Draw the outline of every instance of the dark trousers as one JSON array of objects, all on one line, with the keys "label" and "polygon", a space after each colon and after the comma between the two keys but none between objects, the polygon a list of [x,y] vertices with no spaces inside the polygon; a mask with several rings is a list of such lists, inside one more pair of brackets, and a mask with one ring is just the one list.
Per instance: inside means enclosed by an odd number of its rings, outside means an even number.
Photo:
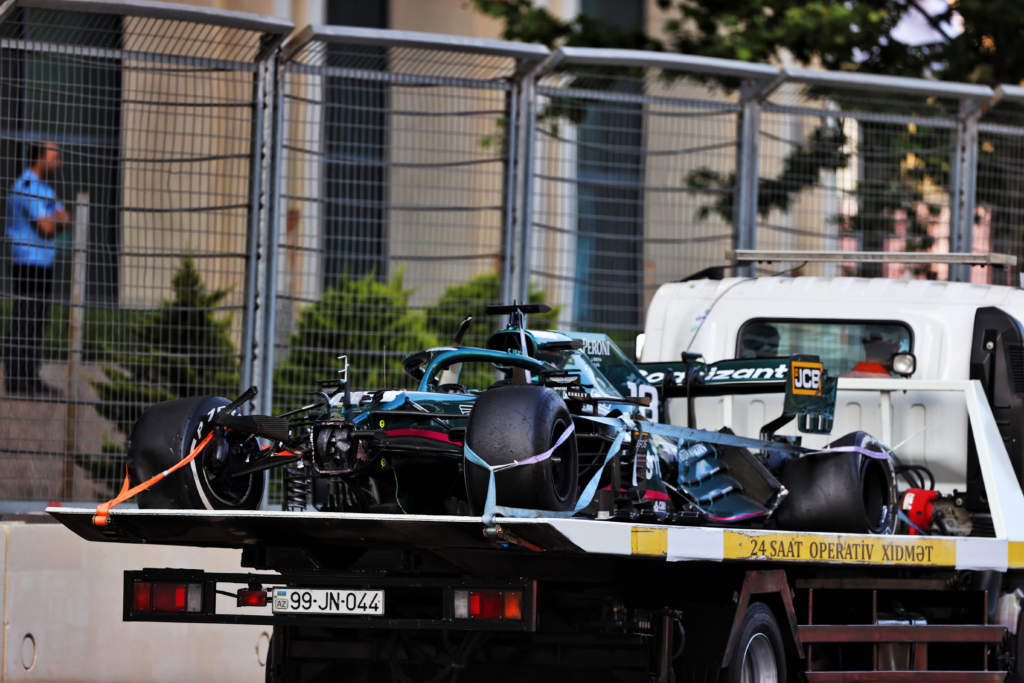
[{"label": "dark trousers", "polygon": [[4,378],[8,392],[26,390],[39,381],[39,372],[43,331],[49,315],[53,285],[53,273],[51,267],[12,264],[10,270],[11,283],[10,287],[13,303],[3,350]]}]

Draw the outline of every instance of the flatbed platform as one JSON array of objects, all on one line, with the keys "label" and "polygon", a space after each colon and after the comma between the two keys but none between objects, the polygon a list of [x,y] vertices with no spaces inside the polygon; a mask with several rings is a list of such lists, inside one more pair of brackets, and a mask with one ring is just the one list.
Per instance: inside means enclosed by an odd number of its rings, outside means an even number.
[{"label": "flatbed platform", "polygon": [[92,541],[163,544],[199,547],[240,548],[250,545],[305,546],[325,545],[422,548],[437,551],[481,550],[508,551],[658,558],[671,562],[702,561],[972,569],[1002,571],[1024,567],[1024,542],[995,538],[844,534],[712,527],[655,525],[602,520],[542,518],[500,518],[490,527],[479,517],[454,516],[264,511],[144,510],[113,510],[107,527],[94,526],[92,508],[49,507],[47,512],[82,538]]}]

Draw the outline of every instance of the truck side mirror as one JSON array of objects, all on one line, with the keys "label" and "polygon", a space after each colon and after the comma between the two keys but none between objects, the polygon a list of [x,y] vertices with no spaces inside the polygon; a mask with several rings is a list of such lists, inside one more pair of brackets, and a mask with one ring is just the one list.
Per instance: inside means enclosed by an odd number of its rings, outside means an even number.
[{"label": "truck side mirror", "polygon": [[910,377],[916,371],[916,356],[910,352],[892,354],[890,359],[889,366],[892,372],[903,377]]}]

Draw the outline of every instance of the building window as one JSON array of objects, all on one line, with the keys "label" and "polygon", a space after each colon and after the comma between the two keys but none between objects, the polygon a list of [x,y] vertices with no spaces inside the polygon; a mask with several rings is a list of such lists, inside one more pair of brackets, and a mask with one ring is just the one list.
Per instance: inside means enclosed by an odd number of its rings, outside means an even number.
[{"label": "building window", "polygon": [[[578,128],[578,232],[576,265],[575,320],[587,325],[596,325],[604,329],[631,331],[640,325],[642,294],[643,183],[644,179],[643,140],[643,117],[641,105],[623,102],[590,104],[584,119]],[[643,3],[614,0],[582,0],[582,12],[606,24],[623,30],[642,29],[644,25]],[[639,92],[640,84],[630,79],[622,79],[615,84],[614,89],[624,92]]]},{"label": "building window", "polygon": [[[341,277],[358,277],[371,273],[386,277],[387,203],[387,130],[388,88],[386,83],[329,74],[325,81],[324,136],[323,140],[325,179],[324,285],[331,286]],[[362,2],[332,2],[327,4],[327,24],[386,29],[388,21],[386,0],[367,0]],[[373,71],[386,71],[388,67],[387,50],[381,47],[332,44],[328,46],[327,65]]]}]

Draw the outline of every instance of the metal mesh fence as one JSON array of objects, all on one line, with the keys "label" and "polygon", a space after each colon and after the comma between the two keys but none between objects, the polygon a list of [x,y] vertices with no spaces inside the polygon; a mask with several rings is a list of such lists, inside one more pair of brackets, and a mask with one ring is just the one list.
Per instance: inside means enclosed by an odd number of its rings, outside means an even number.
[{"label": "metal mesh fence", "polygon": [[571,57],[542,79],[538,87],[529,272],[532,286],[546,290],[559,307],[559,324],[568,328],[605,330],[629,350],[643,325],[644,310],[658,285],[723,263],[724,254],[733,242],[731,207],[737,154],[738,97],[734,89],[712,91],[681,69],[617,66],[614,57],[599,67]]},{"label": "metal mesh fence", "polygon": [[0,404],[0,500],[87,500],[109,496],[123,478],[125,441],[132,424],[147,404],[180,396],[236,393],[247,357],[241,346],[251,292],[245,276],[252,259],[248,236],[254,228],[252,172],[256,65],[272,34],[284,35],[291,27],[286,22],[240,19],[237,15],[125,6],[120,14],[93,13],[90,3],[82,3],[82,12],[57,11],[40,2],[17,3],[0,23],[0,184],[4,188],[3,357],[4,400]]},{"label": "metal mesh fence", "polygon": [[[0,6],[0,200],[4,224],[0,269],[3,400],[0,404],[0,502],[102,499],[121,483],[126,435],[145,405],[179,396],[236,393],[241,385],[260,385],[259,410],[295,408],[343,366],[336,356],[346,354],[355,389],[409,386],[400,361],[410,351],[449,343],[465,314],[480,318],[486,304],[516,297],[553,305],[552,315],[531,317],[531,325],[607,331],[629,350],[658,285],[730,263],[730,248],[908,251],[1000,251],[1022,256],[1024,89],[857,76],[676,55],[542,46],[382,30],[311,26],[281,45],[292,25],[268,18],[147,3],[115,5],[80,0],[77,14],[56,0],[20,0]],[[1010,273],[977,268],[778,264],[797,272],[1006,282]],[[478,320],[463,342],[481,345],[497,320]]]},{"label": "metal mesh fence", "polygon": [[[507,278],[506,241],[509,235],[511,121],[515,118],[514,77],[547,52],[535,46],[522,46],[379,31],[367,42],[366,32],[332,27],[298,36],[286,48],[283,91],[284,108],[280,170],[282,178],[276,272],[274,405],[295,405],[317,388],[317,380],[335,378],[341,365],[335,356],[347,354],[350,380],[358,387],[404,386],[409,384],[400,361],[409,352],[449,342],[465,314],[481,315],[484,305],[500,300]],[[482,344],[483,324],[465,341]]]},{"label": "metal mesh fence", "polygon": [[[1024,162],[1024,99],[1021,92],[1006,98],[980,119],[978,127],[976,185],[976,207],[974,227],[974,246],[976,251],[988,251],[1013,254],[1024,261]],[[977,271],[975,267],[972,278],[976,277]]]},{"label": "metal mesh fence", "polygon": [[[796,81],[781,86],[764,105],[760,131],[760,174],[757,234],[759,249],[950,252],[952,217],[950,182],[955,149],[958,101],[912,95],[894,98],[891,93],[818,87]],[[909,266],[893,263],[875,266],[875,273],[853,264],[817,264],[801,268],[802,273],[836,275],[879,274],[889,277],[948,278],[948,266]]]}]

